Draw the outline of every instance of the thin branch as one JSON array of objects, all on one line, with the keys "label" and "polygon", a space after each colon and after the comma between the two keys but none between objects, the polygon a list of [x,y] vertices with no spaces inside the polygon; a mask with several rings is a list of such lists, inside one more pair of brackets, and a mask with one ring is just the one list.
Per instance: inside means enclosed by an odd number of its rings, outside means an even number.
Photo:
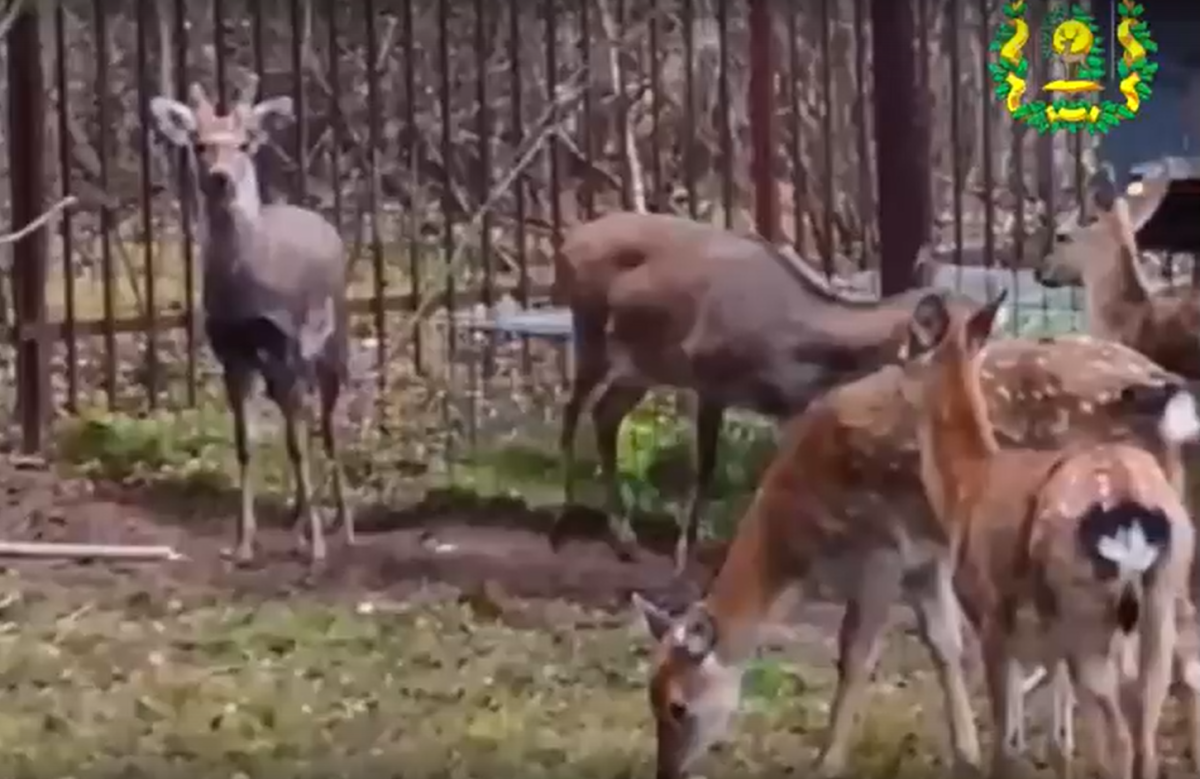
[{"label": "thin branch", "polygon": [[0,246],[11,244],[20,240],[43,227],[60,212],[74,205],[78,202],[76,197],[72,195],[63,198],[38,217],[19,230],[0,237]]}]

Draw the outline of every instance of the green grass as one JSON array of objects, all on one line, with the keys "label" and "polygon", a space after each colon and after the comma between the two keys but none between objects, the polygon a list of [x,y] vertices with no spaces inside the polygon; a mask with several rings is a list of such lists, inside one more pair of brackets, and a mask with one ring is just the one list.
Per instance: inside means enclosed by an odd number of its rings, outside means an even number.
[{"label": "green grass", "polygon": [[[596,777],[649,776],[652,743],[643,681],[648,652],[640,628],[623,617],[522,605],[538,624],[520,628],[482,617],[458,602],[325,604],[299,599],[252,606],[141,597],[126,603],[100,602],[65,592],[9,598],[0,623],[0,679],[5,691],[5,712],[0,721],[0,770],[4,776],[53,779],[64,777],[265,776],[320,777]],[[736,730],[732,748],[705,761],[713,776],[777,776],[810,760],[832,676],[823,651],[807,650],[808,660],[763,659],[748,676],[746,713]],[[857,776],[908,776],[929,765],[933,747],[913,749],[911,734],[931,731],[918,703],[927,692],[928,678],[912,676],[901,651],[889,675],[909,683],[880,685],[864,732]],[[906,770],[896,774],[890,766],[909,753]]]}]

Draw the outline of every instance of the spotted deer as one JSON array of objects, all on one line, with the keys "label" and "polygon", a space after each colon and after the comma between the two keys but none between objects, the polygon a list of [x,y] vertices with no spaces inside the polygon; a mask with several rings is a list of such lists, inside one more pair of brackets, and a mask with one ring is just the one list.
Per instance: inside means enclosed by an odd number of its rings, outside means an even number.
[{"label": "spotted deer", "polygon": [[[962,675],[963,642],[960,611],[952,592],[953,559],[947,533],[931,509],[921,482],[911,371],[893,365],[827,392],[786,424],[776,456],[769,465],[706,594],[680,614],[671,614],[639,595],[632,598],[655,643],[648,695],[656,727],[658,777],[679,778],[724,732],[739,703],[739,680],[781,598],[809,578],[824,579],[847,604],[838,637],[838,681],[817,769],[826,776],[845,772],[854,724],[881,653],[892,605],[903,597],[915,610],[919,634],[931,653],[943,691],[953,751],[959,763],[977,763],[979,748]],[[997,438],[1008,445],[1052,446],[1070,440],[1142,440],[1147,431],[1113,407],[1127,388],[1155,387],[1180,381],[1147,358],[1123,346],[1083,335],[1041,340],[1007,338],[991,342],[983,354],[980,380]]]},{"label": "spotted deer", "polygon": [[680,519],[675,570],[682,571],[694,543],[717,462],[718,439],[725,410],[734,406],[780,419],[800,410],[825,389],[870,372],[894,357],[919,290],[881,300],[860,300],[835,292],[803,261],[764,241],[677,216],[620,211],[569,228],[556,261],[555,297],[570,307],[574,324],[575,367],[572,390],[564,409],[561,439],[565,504],[573,503],[574,442],[579,419],[589,402],[607,500],[609,535],[618,554],[626,560],[636,552],[636,542],[616,480],[616,444],[621,423],[653,386],[693,390],[696,396],[697,472]]},{"label": "spotted deer", "polygon": [[1150,284],[1141,265],[1136,234],[1154,215],[1167,193],[1178,161],[1167,157],[1154,175],[1132,183],[1122,194],[1115,183],[1111,169],[1103,167],[1096,171],[1089,182],[1091,221],[1081,221],[1079,214],[1070,215],[1057,230],[1054,247],[1034,273],[1045,286],[1083,283],[1085,295],[1085,311],[1089,333],[1119,342],[1138,350],[1165,367],[1189,379],[1200,379],[1200,292],[1193,287],[1156,289]]},{"label": "spotted deer", "polygon": [[[921,482],[958,561],[960,601],[980,636],[992,716],[997,733],[992,749],[992,776],[1010,777],[1019,748],[1015,735],[1023,728],[1024,663],[1064,664],[1095,736],[1093,747],[1105,753],[1098,763],[1109,777],[1149,779],[1159,776],[1158,727],[1171,680],[1176,651],[1177,604],[1185,598],[1193,561],[1194,529],[1179,491],[1152,452],[1128,442],[1078,443],[1055,449],[1001,448],[991,425],[979,375],[981,353],[1005,297],[1003,293],[968,317],[955,316],[936,295],[925,298],[916,307],[906,356],[921,379],[915,383]],[[1172,449],[1200,437],[1200,417],[1194,397],[1179,384],[1152,388],[1125,388],[1118,401],[1156,419],[1163,446]],[[1138,701],[1132,725],[1122,704],[1120,669],[1114,647],[1136,631],[1139,640]],[[1058,738],[1053,738],[1057,758],[1064,771],[1071,758]]]},{"label": "spotted deer", "polygon": [[203,284],[202,299],[206,335],[222,367],[229,405],[232,411],[241,496],[237,546],[226,553],[239,563],[250,563],[255,556],[256,522],[246,407],[256,376],[264,378],[267,394],[283,413],[287,451],[294,475],[294,512],[301,547],[308,546],[310,565],[319,569],[327,558],[323,522],[313,503],[305,429],[306,394],[314,382],[319,396],[321,436],[332,471],[333,495],[347,545],[355,542],[353,518],[347,506],[333,417],[347,373],[346,251],[337,230],[318,213],[295,205],[262,203],[253,156],[266,139],[269,118],[292,119],[292,100],[285,96],[254,103],[257,81],[253,79],[227,113],[219,113],[199,84],[191,86],[191,106],[162,95],[150,101],[150,111],[166,140],[183,150],[191,176]]}]

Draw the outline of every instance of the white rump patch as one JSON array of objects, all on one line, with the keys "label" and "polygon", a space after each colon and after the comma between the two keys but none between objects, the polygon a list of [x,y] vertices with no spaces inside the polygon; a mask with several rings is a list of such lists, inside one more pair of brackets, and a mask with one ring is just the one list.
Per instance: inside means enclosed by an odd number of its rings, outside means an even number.
[{"label": "white rump patch", "polygon": [[1097,551],[1100,556],[1116,564],[1120,572],[1119,576],[1123,579],[1146,572],[1158,558],[1159,550],[1150,544],[1140,523],[1135,521],[1129,526],[1118,529],[1114,534],[1100,538],[1097,545]]},{"label": "white rump patch", "polygon": [[1165,441],[1176,444],[1194,440],[1200,438],[1200,416],[1194,396],[1188,390],[1179,390],[1165,405],[1159,425],[1160,433]]}]

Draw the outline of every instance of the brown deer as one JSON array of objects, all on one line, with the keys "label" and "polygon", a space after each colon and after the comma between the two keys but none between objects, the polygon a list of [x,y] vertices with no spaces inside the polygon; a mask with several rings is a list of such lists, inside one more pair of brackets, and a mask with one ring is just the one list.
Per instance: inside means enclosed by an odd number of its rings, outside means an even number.
[{"label": "brown deer", "polygon": [[[953,749],[959,762],[976,763],[980,754],[962,675],[963,643],[960,614],[951,586],[954,563],[946,531],[930,508],[921,482],[911,375],[896,365],[827,392],[787,424],[776,456],[768,468],[706,595],[677,616],[635,595],[634,600],[656,644],[648,690],[657,731],[657,762],[659,779],[678,777],[724,732],[738,702],[738,683],[779,598],[810,577],[825,578],[847,600],[839,636],[838,679],[828,733],[816,766],[824,775],[844,773],[854,724],[883,645],[891,606],[903,595],[917,612],[919,633],[932,654],[945,695]],[[1083,335],[1041,340],[1005,339],[992,342],[984,353],[980,377],[997,437],[1009,445],[1052,445],[1068,440],[1140,439],[1144,431],[1114,408],[1126,389],[1178,383],[1179,379],[1131,349]]]},{"label": "brown deer", "polygon": [[295,496],[294,510],[300,546],[308,546],[312,568],[322,567],[327,555],[323,522],[313,503],[305,430],[305,396],[314,383],[320,398],[320,427],[326,455],[331,464],[334,499],[348,546],[355,542],[353,519],[347,506],[332,417],[347,375],[346,249],[335,227],[317,212],[291,205],[261,203],[253,155],[266,139],[268,117],[292,118],[292,98],[278,97],[254,103],[257,80],[252,79],[229,113],[220,115],[198,83],[191,89],[191,106],[163,96],[150,100],[150,110],[166,140],[185,151],[195,191],[191,200],[197,210],[198,242],[202,267],[204,320],[207,336],[221,366],[233,419],[241,496],[237,546],[227,553],[240,563],[250,563],[255,555],[256,523],[246,408],[257,375],[264,377],[267,393],[284,415],[286,447],[294,474]]},{"label": "brown deer", "polygon": [[682,571],[694,542],[717,462],[718,439],[725,410],[735,406],[780,419],[797,412],[825,389],[870,372],[895,357],[914,304],[925,291],[913,291],[883,300],[857,300],[834,293],[806,263],[759,239],[671,215],[619,212],[571,227],[556,260],[555,297],[571,308],[574,324],[575,369],[571,393],[564,410],[561,440],[566,505],[573,502],[574,441],[579,418],[589,400],[608,505],[610,537],[619,556],[628,560],[637,546],[616,481],[616,444],[621,423],[652,387],[665,386],[694,390],[697,398],[697,474],[681,517],[675,570]]},{"label": "brown deer", "polygon": [[[1151,452],[1126,442],[1078,444],[1060,449],[1001,448],[991,425],[979,374],[979,357],[1005,297],[1003,293],[969,317],[956,317],[937,296],[926,297],[915,310],[907,358],[921,376],[916,397],[921,478],[928,498],[958,560],[960,600],[980,636],[994,726],[992,770],[995,777],[1010,777],[1018,748],[1024,681],[1022,663],[1064,663],[1090,722],[1108,776],[1123,779],[1158,778],[1158,727],[1171,680],[1176,650],[1177,604],[1187,597],[1196,533],[1176,485]],[[1119,401],[1156,418],[1163,444],[1169,448],[1200,437],[1200,417],[1194,397],[1179,385],[1154,388],[1126,388]],[[1113,647],[1136,630],[1139,641],[1139,702],[1132,727],[1121,701],[1121,673]],[[1055,738],[1060,764],[1069,765],[1070,756]],[[1024,624],[1021,611],[1029,610],[1038,624]]]},{"label": "brown deer", "polygon": [[1200,379],[1200,291],[1192,287],[1153,289],[1146,278],[1140,263],[1136,233],[1150,220],[1167,194],[1177,162],[1168,157],[1155,175],[1132,183],[1123,195],[1117,188],[1110,168],[1102,167],[1092,176],[1088,190],[1094,218],[1083,223],[1077,214],[1067,218],[1057,232],[1054,246],[1034,275],[1046,286],[1082,283],[1085,291],[1085,312],[1089,331],[1099,337],[1117,341],[1138,350],[1165,367],[1189,379]]}]

